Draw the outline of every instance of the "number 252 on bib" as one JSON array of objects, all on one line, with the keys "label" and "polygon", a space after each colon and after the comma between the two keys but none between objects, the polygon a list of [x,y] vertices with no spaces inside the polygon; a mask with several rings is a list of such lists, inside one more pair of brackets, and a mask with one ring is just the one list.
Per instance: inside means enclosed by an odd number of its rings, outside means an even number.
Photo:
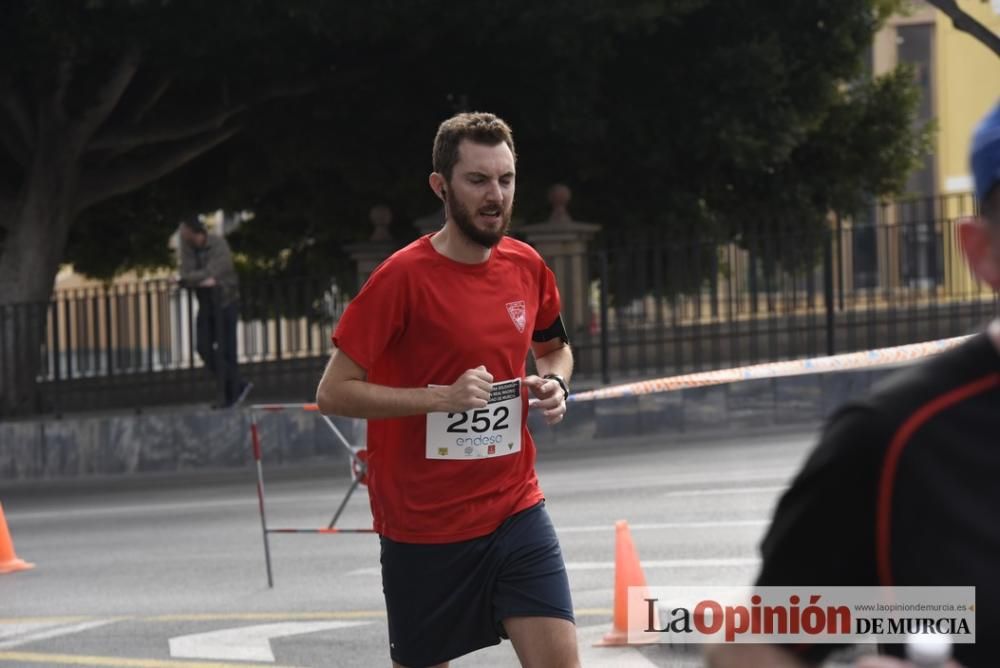
[{"label": "number 252 on bib", "polygon": [[426,459],[464,460],[497,457],[515,453],[521,451],[522,398],[520,378],[492,384],[488,405],[484,408],[457,413],[432,412],[426,416]]}]

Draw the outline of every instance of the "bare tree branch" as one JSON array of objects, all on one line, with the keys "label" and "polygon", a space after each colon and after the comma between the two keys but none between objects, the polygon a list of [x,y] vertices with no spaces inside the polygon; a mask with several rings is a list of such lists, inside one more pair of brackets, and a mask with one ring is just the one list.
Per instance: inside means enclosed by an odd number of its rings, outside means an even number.
[{"label": "bare tree branch", "polygon": [[53,110],[59,119],[65,119],[67,114],[65,104],[66,97],[73,74],[74,68],[74,60],[75,52],[71,50],[61,58],[57,67],[56,79],[56,83],[52,98],[52,104]]},{"label": "bare tree branch", "polygon": [[240,131],[239,126],[220,130],[182,142],[177,143],[160,151],[156,155],[124,161],[120,164],[103,170],[93,170],[83,177],[79,191],[79,206],[80,210],[116,195],[124,194],[138,189],[168,174],[229,139]]},{"label": "bare tree branch", "polygon": [[150,111],[159,101],[171,86],[173,82],[173,77],[163,76],[140,103],[136,107],[131,116],[130,120],[132,124],[137,124],[141,122]]},{"label": "bare tree branch", "polygon": [[[87,150],[93,152],[109,152],[112,156],[119,155],[140,147],[153,144],[183,140],[221,128],[225,123],[252,106],[276,99],[301,95],[318,89],[319,85],[313,82],[278,85],[258,91],[249,99],[230,107],[214,110],[203,116],[185,121],[118,127],[100,133],[87,145]],[[224,87],[223,98],[228,100],[228,90]]]},{"label": "bare tree branch", "polygon": [[16,193],[8,186],[0,183],[0,230],[9,230],[11,227],[9,220],[13,214],[16,203]]},{"label": "bare tree branch", "polygon": [[137,71],[141,60],[141,54],[138,48],[132,46],[127,49],[125,53],[113,69],[111,74],[103,85],[99,87],[94,97],[94,104],[86,110],[80,121],[81,137],[84,141],[88,141],[107,119],[115,108]]},{"label": "bare tree branch", "polygon": [[245,106],[250,106],[272,100],[303,95],[320,90],[324,84],[318,81],[307,81],[305,82],[277,85],[264,89],[247,101]]},{"label": "bare tree branch", "polygon": [[952,21],[955,28],[972,36],[1000,57],[1000,36],[996,35],[988,28],[962,9],[955,0],[927,0],[932,5],[948,16]]},{"label": "bare tree branch", "polygon": [[220,128],[235,115],[245,110],[245,106],[241,105],[234,108],[218,111],[210,115],[185,122],[175,122],[146,125],[128,129],[118,129],[99,134],[88,146],[88,150],[97,151],[109,150],[123,152],[142,146],[186,139]]},{"label": "bare tree branch", "polygon": [[25,169],[30,161],[30,149],[24,137],[20,136],[18,132],[9,124],[0,119],[0,144],[14,161],[14,162]]},{"label": "bare tree branch", "polygon": [[35,129],[26,104],[23,97],[15,90],[13,86],[9,84],[0,88],[0,107],[5,111],[15,126],[25,147],[30,148],[34,143]]}]

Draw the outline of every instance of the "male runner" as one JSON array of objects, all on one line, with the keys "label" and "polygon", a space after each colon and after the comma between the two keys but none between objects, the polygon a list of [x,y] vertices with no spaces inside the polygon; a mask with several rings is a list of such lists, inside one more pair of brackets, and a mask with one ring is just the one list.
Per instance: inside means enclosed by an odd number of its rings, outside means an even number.
[{"label": "male runner", "polygon": [[[317,401],[323,413],[368,418],[369,488],[375,530],[380,534],[383,585],[388,615],[390,654],[394,666],[447,666],[449,660],[509,637],[523,666],[554,668],[578,666],[574,620],[565,565],[534,469],[535,448],[526,424],[528,408],[540,409],[550,425],[565,415],[572,356],[562,322],[555,277],[532,247],[507,237],[515,191],[515,153],[510,127],[491,113],[462,113],[442,123],[435,139],[430,187],[447,205],[444,227],[398,251],[377,268],[344,313],[333,336],[335,350],[318,388]],[[533,352],[540,376],[524,374],[528,350]]]},{"label": "male runner", "polygon": [[[976,644],[953,644],[954,659],[967,668],[1000,666],[1000,484],[1000,317],[979,334],[953,349],[892,376],[863,400],[845,405],[830,421],[819,444],[779,504],[762,546],[763,564],[757,583],[762,586],[976,586]],[[982,218],[961,224],[958,237],[973,273],[984,283],[1000,291],[1000,102],[976,128],[970,157]],[[813,664],[827,655],[834,645],[805,645],[783,648],[766,645],[730,645],[712,649],[712,667],[796,666]],[[910,665],[882,658],[863,661],[868,666]],[[889,654],[901,656],[903,647],[887,646]]]}]

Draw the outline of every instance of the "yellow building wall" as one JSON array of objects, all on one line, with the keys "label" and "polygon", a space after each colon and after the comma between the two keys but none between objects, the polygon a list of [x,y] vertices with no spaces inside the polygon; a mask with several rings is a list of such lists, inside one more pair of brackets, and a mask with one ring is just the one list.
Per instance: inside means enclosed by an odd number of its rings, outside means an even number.
[{"label": "yellow building wall", "polygon": [[[989,294],[982,285],[976,283],[968,270],[955,238],[956,220],[973,212],[972,197],[959,195],[971,192],[973,187],[968,162],[968,153],[971,134],[978,121],[1000,97],[1000,59],[971,35],[956,30],[949,17],[924,1],[915,0],[906,13],[889,18],[885,27],[876,34],[873,41],[873,74],[880,75],[897,66],[898,28],[905,25],[934,25],[932,53],[932,112],[937,124],[937,133],[933,147],[936,192],[932,195],[952,195],[938,200],[936,213],[939,218],[945,271],[943,290],[947,294],[958,295]],[[976,0],[958,0],[960,7],[996,33],[1000,35],[1000,17],[991,4]],[[895,258],[894,249],[887,248],[882,280],[885,285],[894,285],[898,267],[889,266]]]},{"label": "yellow building wall", "polygon": [[[934,76],[937,86],[935,108],[938,127],[935,146],[939,193],[969,193],[973,188],[968,159],[972,132],[982,117],[1000,98],[1000,58],[971,35],[957,30],[950,19],[943,12],[935,12],[935,39]],[[968,293],[986,290],[975,281],[962,257],[955,235],[955,225],[945,227],[944,253],[952,259],[944,265],[950,269],[945,277],[945,288],[951,292]],[[996,34],[1000,34],[1000,17],[990,4],[975,0],[959,0],[959,6]],[[947,220],[970,214],[971,203],[963,202],[963,206],[956,206],[959,202],[945,200],[943,212]]]},{"label": "yellow building wall", "polygon": [[[974,126],[1000,98],[1000,58],[970,35],[956,30],[948,17],[941,12],[935,12],[935,78],[937,85],[935,107],[938,123],[936,151],[939,185],[939,192],[966,192],[972,189],[968,160],[969,143]],[[1000,17],[989,4],[978,0],[959,0],[959,6],[995,33],[1000,35]]]}]

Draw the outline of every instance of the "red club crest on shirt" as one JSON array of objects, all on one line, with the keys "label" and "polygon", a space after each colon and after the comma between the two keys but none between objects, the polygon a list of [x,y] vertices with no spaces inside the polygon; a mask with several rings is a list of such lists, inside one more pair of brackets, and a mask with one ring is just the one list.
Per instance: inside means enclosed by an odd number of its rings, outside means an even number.
[{"label": "red club crest on shirt", "polygon": [[522,300],[509,303],[506,304],[507,311],[519,332],[523,333],[526,325],[526,309],[525,302]]}]

